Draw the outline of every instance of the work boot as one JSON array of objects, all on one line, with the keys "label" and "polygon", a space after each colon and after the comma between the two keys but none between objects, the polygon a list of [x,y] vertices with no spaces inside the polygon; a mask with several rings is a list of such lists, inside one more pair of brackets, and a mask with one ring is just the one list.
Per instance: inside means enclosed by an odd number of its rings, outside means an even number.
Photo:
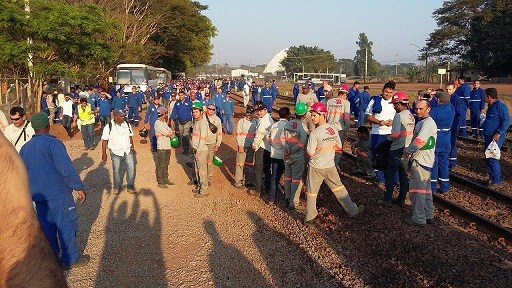
[{"label": "work boot", "polygon": [[60,267],[64,270],[69,270],[74,269],[85,266],[86,265],[89,263],[89,259],[88,255],[83,255],[85,256],[80,257],[77,262],[69,266],[62,266]]},{"label": "work boot", "polygon": [[199,198],[203,198],[208,196],[210,194],[205,194],[197,193],[199,194],[195,194],[194,197]]},{"label": "work boot", "polygon": [[168,185],[174,185],[174,182],[173,182],[168,179],[164,182],[164,183]]},{"label": "work boot", "polygon": [[157,186],[160,188],[165,189],[169,188],[168,187],[165,183],[159,183]]},{"label": "work boot", "polygon": [[359,205],[358,210],[355,214],[349,216],[350,218],[354,218],[358,216],[359,215],[364,212],[365,208],[365,205]]}]

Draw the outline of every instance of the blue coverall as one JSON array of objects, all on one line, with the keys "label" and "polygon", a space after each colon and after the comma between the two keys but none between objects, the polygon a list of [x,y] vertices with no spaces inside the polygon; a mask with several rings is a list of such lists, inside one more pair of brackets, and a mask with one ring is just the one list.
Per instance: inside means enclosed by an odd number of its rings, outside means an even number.
[{"label": "blue coverall", "polygon": [[451,131],[453,120],[455,116],[455,108],[449,103],[444,104],[439,104],[430,111],[430,116],[435,122],[437,126],[437,137],[435,149],[435,158],[431,178],[432,193],[436,193],[436,187],[438,181],[439,183],[439,192],[447,192],[450,190],[449,173],[449,156],[451,149],[451,139],[452,135]]},{"label": "blue coverall", "polygon": [[[497,98],[493,103],[489,105],[486,114],[486,118],[482,126],[484,139],[484,149],[486,149],[491,142],[494,135],[499,133],[500,137],[496,142],[500,149],[505,140],[507,130],[510,124],[510,118],[508,109],[506,105]],[[500,163],[498,159],[486,158],[486,162],[488,170],[489,179],[494,183],[498,184],[502,184]]]},{"label": "blue coverall", "polygon": [[481,135],[482,131],[480,123],[480,118],[481,112],[485,107],[484,97],[485,95],[485,90],[481,88],[472,89],[469,101],[470,118],[471,134],[474,136]]}]

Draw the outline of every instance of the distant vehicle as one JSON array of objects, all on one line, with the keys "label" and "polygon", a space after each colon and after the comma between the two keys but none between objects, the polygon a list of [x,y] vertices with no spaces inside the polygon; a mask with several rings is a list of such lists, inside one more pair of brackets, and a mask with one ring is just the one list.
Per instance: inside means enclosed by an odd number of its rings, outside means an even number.
[{"label": "distant vehicle", "polygon": [[186,74],[183,72],[176,72],[178,73],[173,73],[172,75],[172,79],[175,80],[181,80],[186,79]]},{"label": "distant vehicle", "polygon": [[172,78],[172,73],[164,68],[156,68],[158,81],[160,83],[167,84]]},{"label": "distant vehicle", "polygon": [[146,91],[148,85],[154,88],[158,87],[158,81],[157,71],[155,67],[143,64],[119,64],[116,68],[116,82],[115,87],[117,91],[121,86],[121,85],[125,85],[125,96],[131,91],[131,86],[140,86],[142,91]]},{"label": "distant vehicle", "polygon": [[325,80],[332,84],[333,85],[338,85],[346,82],[346,74],[324,73],[294,73],[294,80],[297,80],[299,84],[300,83],[304,83],[309,79],[311,78],[311,81],[316,84],[322,84]]}]

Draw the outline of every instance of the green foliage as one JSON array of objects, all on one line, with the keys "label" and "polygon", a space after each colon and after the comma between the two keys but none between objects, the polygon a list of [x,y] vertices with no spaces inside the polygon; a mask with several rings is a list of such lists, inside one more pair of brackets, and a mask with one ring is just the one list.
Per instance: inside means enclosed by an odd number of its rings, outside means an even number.
[{"label": "green foliage", "polygon": [[337,62],[338,66],[342,67],[341,68],[342,73],[347,75],[348,76],[353,76],[355,75],[354,70],[355,66],[355,62],[353,59],[349,59],[343,58],[345,59],[338,59]]},{"label": "green foliage", "polygon": [[288,48],[287,55],[280,63],[285,69],[287,73],[294,74],[292,73],[309,72],[318,72],[316,73],[331,71],[339,72],[339,67],[335,60],[334,55],[329,51],[319,48],[316,46],[313,47],[301,45],[297,47],[293,46]]},{"label": "green foliage", "polygon": [[375,60],[373,58],[372,48],[373,42],[368,39],[365,33],[360,33],[358,39],[356,42],[360,49],[356,51],[356,55],[354,58],[355,63],[354,70],[355,75],[364,76],[365,72],[365,67],[366,55],[368,60],[368,65],[367,76],[378,76],[379,72],[380,64]]},{"label": "green foliage", "polygon": [[422,73],[422,71],[419,67],[415,66],[413,66],[409,68],[406,73],[408,78],[409,82],[414,83],[418,82]]},{"label": "green foliage", "polygon": [[441,62],[460,60],[468,65],[474,65],[491,75],[506,75],[512,73],[512,43],[509,39],[512,32],[512,1],[502,0],[450,0],[444,2],[442,7],[434,11],[434,16],[439,28],[432,32],[427,40],[427,47],[430,53]]}]

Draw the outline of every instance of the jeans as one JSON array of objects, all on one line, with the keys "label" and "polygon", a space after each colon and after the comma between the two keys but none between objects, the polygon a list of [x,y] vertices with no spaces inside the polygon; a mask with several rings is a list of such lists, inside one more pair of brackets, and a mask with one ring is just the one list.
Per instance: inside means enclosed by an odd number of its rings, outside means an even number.
[{"label": "jeans", "polygon": [[99,118],[101,125],[102,129],[103,128],[111,122],[111,118],[110,115],[100,115]]},{"label": "jeans", "polygon": [[[379,144],[387,139],[388,134],[384,135],[378,134],[371,134],[372,148],[372,155],[375,155],[375,150],[378,144]],[[385,172],[376,170],[376,174],[378,183],[384,183],[385,181],[384,173]]]},{"label": "jeans", "polygon": [[277,187],[279,183],[281,177],[283,173],[285,168],[285,164],[283,159],[279,159],[271,158],[271,172],[270,193],[268,197],[269,201],[274,201],[276,197],[277,191]]},{"label": "jeans", "polygon": [[234,130],[233,115],[223,115],[223,126],[226,133],[233,133]]},{"label": "jeans", "polygon": [[114,187],[113,185],[114,190],[121,190],[122,186],[122,178],[123,174],[121,174],[121,163],[124,162],[126,166],[126,173],[127,189],[134,189],[135,171],[135,158],[134,153],[130,151],[131,152],[122,156],[115,155],[114,153],[110,152],[113,168],[113,175]]},{"label": "jeans", "polygon": [[62,124],[66,131],[69,137],[72,137],[71,128],[72,121],[72,117],[68,115],[63,115],[62,118]]},{"label": "jeans", "polygon": [[94,124],[88,124],[86,125],[82,125],[81,128],[81,132],[85,147],[86,148],[90,148],[94,146]]},{"label": "jeans", "polygon": [[404,147],[396,150],[389,150],[388,163],[387,168],[385,172],[385,184],[384,201],[390,203],[392,202],[393,191],[395,179],[395,175],[398,171],[400,187],[399,194],[397,201],[401,203],[404,203],[409,187],[409,183],[408,179],[406,163],[402,162],[402,158]]},{"label": "jeans", "polygon": [[254,177],[255,191],[261,194],[262,192],[262,177],[264,172],[265,178],[265,183],[264,183],[266,191],[270,191],[270,182],[271,178],[270,163],[271,163],[270,156],[270,151],[265,150],[265,149],[260,147],[256,150],[255,154],[254,163]]}]

